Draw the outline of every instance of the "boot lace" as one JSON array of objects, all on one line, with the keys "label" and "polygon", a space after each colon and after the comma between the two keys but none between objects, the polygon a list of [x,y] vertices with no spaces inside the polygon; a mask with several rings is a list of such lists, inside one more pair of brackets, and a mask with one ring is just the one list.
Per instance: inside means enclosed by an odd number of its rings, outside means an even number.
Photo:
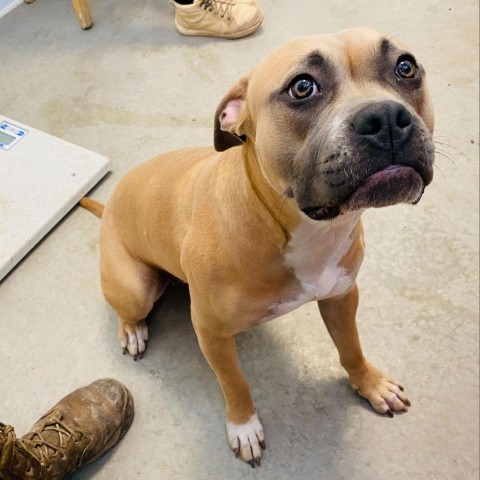
[{"label": "boot lace", "polygon": [[201,0],[199,6],[204,8],[204,9],[209,11],[216,15],[220,15],[221,19],[225,17],[230,21],[232,17],[231,11],[232,13],[232,8],[233,4],[229,1],[221,0]]},{"label": "boot lace", "polygon": [[0,479],[4,479],[8,480],[10,478],[8,475],[10,468],[9,469],[13,456],[13,448],[15,443],[16,437],[13,427],[8,425],[0,424],[0,433],[4,438],[4,443],[0,450]]},{"label": "boot lace", "polygon": [[[9,480],[17,477],[10,477],[11,469],[17,467],[21,461],[15,454],[15,449],[21,450],[26,461],[26,465],[21,465],[25,470],[25,474],[28,475],[32,473],[33,467],[32,461],[38,462],[41,467],[49,467],[49,458],[59,453],[64,461],[67,457],[65,451],[66,441],[72,436],[76,442],[79,435],[59,419],[54,418],[44,425],[41,431],[29,433],[25,438],[17,439],[13,427],[6,425],[0,424],[2,433],[5,440],[3,447],[0,450],[0,479],[4,479]],[[58,433],[58,444],[47,441],[42,434],[48,431]]]},{"label": "boot lace", "polygon": [[[60,453],[62,459],[67,458],[64,449],[69,438],[69,437],[73,437],[76,442],[79,436],[74,431],[58,418],[52,418],[48,423],[44,424],[42,430],[30,433],[27,438],[21,439],[17,439],[17,444],[21,446],[23,449],[28,451],[27,445],[34,448],[37,455],[36,456],[42,465],[45,465],[50,457]],[[48,431],[52,431],[58,433],[58,444],[55,444],[46,440],[42,434]]]}]

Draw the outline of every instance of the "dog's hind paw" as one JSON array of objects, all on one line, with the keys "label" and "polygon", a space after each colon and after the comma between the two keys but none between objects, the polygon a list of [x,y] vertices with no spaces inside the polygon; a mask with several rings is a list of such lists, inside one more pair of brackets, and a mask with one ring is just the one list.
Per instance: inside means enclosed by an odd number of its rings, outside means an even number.
[{"label": "dog's hind paw", "polygon": [[124,353],[128,351],[135,361],[142,358],[146,348],[148,340],[148,328],[144,319],[136,323],[128,323],[120,319],[119,320],[118,338]]},{"label": "dog's hind paw", "polygon": [[227,423],[227,433],[229,446],[234,452],[236,456],[249,463],[252,468],[261,465],[261,460],[262,450],[266,449],[264,433],[263,428],[256,413],[245,423],[241,424]]}]

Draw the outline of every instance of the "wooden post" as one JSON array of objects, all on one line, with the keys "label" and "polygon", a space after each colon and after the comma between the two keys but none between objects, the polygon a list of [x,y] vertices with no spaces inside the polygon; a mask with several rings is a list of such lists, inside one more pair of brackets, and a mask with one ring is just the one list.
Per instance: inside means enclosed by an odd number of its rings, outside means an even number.
[{"label": "wooden post", "polygon": [[[92,27],[93,21],[89,5],[88,0],[72,0],[73,7],[75,11],[79,24],[82,29],[88,29]],[[30,4],[36,0],[24,0],[25,3]]]},{"label": "wooden post", "polygon": [[89,5],[88,0],[71,0],[79,23],[81,28],[85,30],[91,28],[93,24],[93,21]]}]

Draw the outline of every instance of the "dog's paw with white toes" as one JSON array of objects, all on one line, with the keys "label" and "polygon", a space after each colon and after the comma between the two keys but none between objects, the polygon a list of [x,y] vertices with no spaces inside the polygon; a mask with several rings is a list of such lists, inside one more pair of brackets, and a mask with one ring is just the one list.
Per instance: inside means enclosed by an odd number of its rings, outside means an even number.
[{"label": "dog's paw with white toes", "polygon": [[148,340],[148,328],[144,319],[136,323],[128,323],[121,320],[119,322],[118,338],[124,353],[128,350],[129,354],[133,357],[135,361],[139,358],[142,358],[145,351]]},{"label": "dog's paw with white toes", "polygon": [[234,451],[235,455],[251,465],[251,467],[260,466],[261,462],[260,459],[262,454],[262,450],[266,449],[264,433],[263,428],[256,413],[245,424],[235,424],[227,421],[227,433],[229,446]]}]

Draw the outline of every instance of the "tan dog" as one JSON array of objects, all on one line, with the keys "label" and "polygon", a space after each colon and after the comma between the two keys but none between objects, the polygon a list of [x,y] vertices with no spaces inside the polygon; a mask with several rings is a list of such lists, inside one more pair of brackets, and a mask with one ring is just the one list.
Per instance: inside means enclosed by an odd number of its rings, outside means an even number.
[{"label": "tan dog", "polygon": [[334,35],[299,38],[278,48],[231,88],[220,104],[215,117],[215,148],[192,148],[164,154],[132,170],[118,185],[104,211],[101,226],[101,279],[104,296],[119,315],[119,340],[132,356],[142,355],[149,337],[145,319],[173,276],[188,282],[191,298],[191,317],[202,350],[221,386],[226,402],[228,443],[238,456],[255,466],[265,447],[263,429],[256,412],[248,386],[238,366],[234,338],[237,333],[288,312],[315,299],[354,389],[371,403],[376,411],[393,416],[394,411],[406,411],[410,404],[401,386],[366,361],[360,346],[355,319],[359,293],[355,281],[363,256],[363,238],[360,217],[365,208],[417,202],[432,178],[433,150],[433,112],[423,69],[401,43],[368,29],[351,29]]}]

